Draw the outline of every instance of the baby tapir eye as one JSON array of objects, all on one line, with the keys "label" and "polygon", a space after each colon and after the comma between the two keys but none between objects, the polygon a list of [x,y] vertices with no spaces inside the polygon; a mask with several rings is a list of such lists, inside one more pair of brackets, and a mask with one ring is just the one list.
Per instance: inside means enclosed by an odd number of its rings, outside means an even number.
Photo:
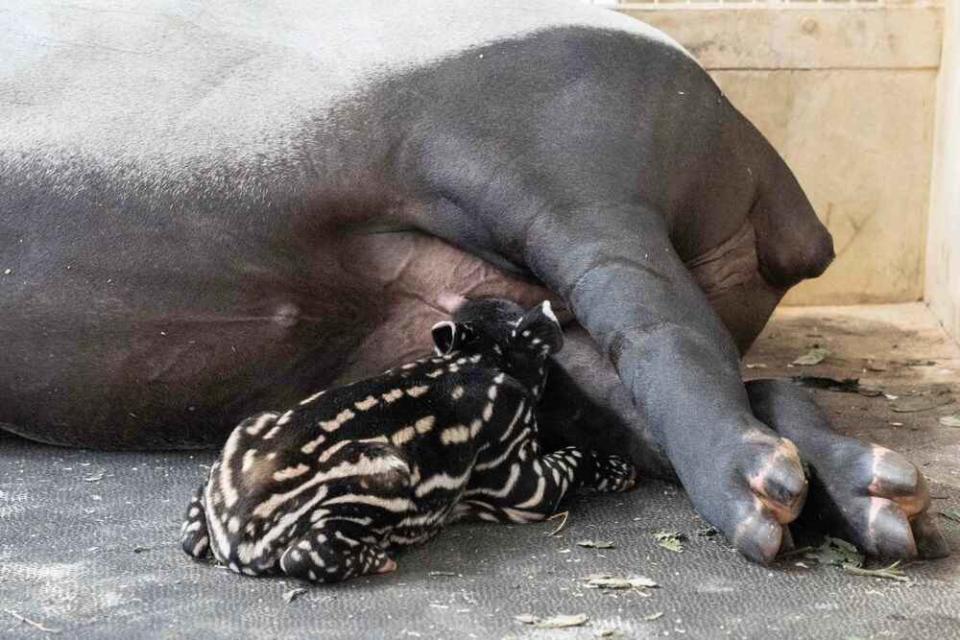
[{"label": "baby tapir eye", "polygon": [[556,353],[562,348],[563,342],[562,329],[552,309],[549,301],[544,301],[542,304],[526,312],[519,322],[513,333],[513,339],[518,347],[545,353]]},{"label": "baby tapir eye", "polygon": [[474,338],[474,333],[471,327],[465,323],[455,323],[451,321],[440,321],[432,327],[432,335],[436,351],[438,355],[445,355],[461,349]]}]

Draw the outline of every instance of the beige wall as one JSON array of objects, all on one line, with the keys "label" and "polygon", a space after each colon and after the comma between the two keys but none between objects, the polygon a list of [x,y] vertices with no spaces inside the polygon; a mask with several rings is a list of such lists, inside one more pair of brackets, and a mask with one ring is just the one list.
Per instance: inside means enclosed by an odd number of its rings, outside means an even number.
[{"label": "beige wall", "polygon": [[[642,4],[624,4],[617,8],[664,30],[690,49],[710,72],[731,100],[764,132],[793,168],[821,217],[834,235],[838,258],[824,277],[797,287],[786,299],[789,304],[836,304],[913,301],[922,298],[934,120],[943,13],[939,6],[904,5],[863,7],[851,4],[812,8],[791,6],[727,9],[699,9],[695,5],[669,9]],[[955,263],[960,265],[960,248],[954,248]]]},{"label": "beige wall", "polygon": [[959,1],[955,0],[946,9],[943,63],[940,78],[930,215],[926,278],[926,298],[930,306],[951,333],[960,341],[960,5]]}]

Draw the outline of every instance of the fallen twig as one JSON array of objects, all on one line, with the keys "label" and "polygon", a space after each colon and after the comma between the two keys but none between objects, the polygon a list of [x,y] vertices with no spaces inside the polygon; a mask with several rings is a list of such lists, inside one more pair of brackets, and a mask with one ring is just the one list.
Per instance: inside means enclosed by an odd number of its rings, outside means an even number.
[{"label": "fallen twig", "polygon": [[555,536],[559,534],[565,527],[568,521],[569,511],[565,511],[551,516],[546,520],[551,521],[560,518],[560,522],[558,526],[547,535],[549,536]]},{"label": "fallen twig", "polygon": [[859,576],[880,578],[909,583],[914,582],[911,578],[903,574],[902,570],[899,569],[900,561],[897,561],[889,566],[875,569],[867,569],[849,564],[842,565],[843,570],[848,573]]},{"label": "fallen twig", "polygon": [[45,633],[57,634],[61,633],[61,630],[48,627],[41,623],[30,619],[14,611],[5,608],[4,611],[21,622],[29,625]]}]

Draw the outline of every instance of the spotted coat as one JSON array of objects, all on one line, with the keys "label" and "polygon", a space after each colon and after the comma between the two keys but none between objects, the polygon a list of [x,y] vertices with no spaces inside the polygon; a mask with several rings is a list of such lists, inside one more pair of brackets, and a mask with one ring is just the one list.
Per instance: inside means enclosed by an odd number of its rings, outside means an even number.
[{"label": "spotted coat", "polygon": [[260,413],[238,424],[189,505],[180,540],[186,553],[198,558],[211,554],[235,572],[251,575],[281,573],[313,581],[333,582],[364,574],[389,572],[397,566],[387,551],[428,540],[448,522],[465,517],[491,521],[529,522],[545,519],[572,488],[587,486],[602,491],[619,491],[633,486],[634,468],[618,457],[603,457],[571,447],[543,454],[537,440],[537,404],[545,382],[545,359],[562,345],[561,331],[548,302],[527,312],[507,301],[487,300],[465,304],[452,322],[439,323],[432,332],[438,353],[366,380],[312,394],[289,411]]}]

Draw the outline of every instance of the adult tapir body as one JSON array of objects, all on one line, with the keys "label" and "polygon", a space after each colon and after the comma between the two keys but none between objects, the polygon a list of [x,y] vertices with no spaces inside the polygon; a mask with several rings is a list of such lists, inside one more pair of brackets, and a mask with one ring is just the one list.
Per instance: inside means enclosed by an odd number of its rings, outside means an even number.
[{"label": "adult tapir body", "polygon": [[[430,347],[421,337],[463,297],[498,295],[529,305],[551,291],[575,323],[557,380],[556,437],[614,443],[629,426],[635,459],[675,470],[698,509],[752,559],[769,560],[788,540],[786,525],[799,514],[808,490],[799,456],[813,467],[814,501],[869,552],[900,557],[943,553],[943,542],[929,518],[923,478],[894,452],[839,437],[800,391],[776,381],[742,385],[736,361],[790,285],[820,273],[832,259],[832,243],[786,165],[687,53],[659,32],[616,13],[550,0],[472,2],[451,0],[280,3],[82,0],[73,3],[15,2],[0,15],[0,420],[16,433],[45,442],[89,447],[168,448],[219,444],[240,417],[290,403],[321,384],[380,371]],[[608,420],[604,431],[594,430],[597,415]]]}]

